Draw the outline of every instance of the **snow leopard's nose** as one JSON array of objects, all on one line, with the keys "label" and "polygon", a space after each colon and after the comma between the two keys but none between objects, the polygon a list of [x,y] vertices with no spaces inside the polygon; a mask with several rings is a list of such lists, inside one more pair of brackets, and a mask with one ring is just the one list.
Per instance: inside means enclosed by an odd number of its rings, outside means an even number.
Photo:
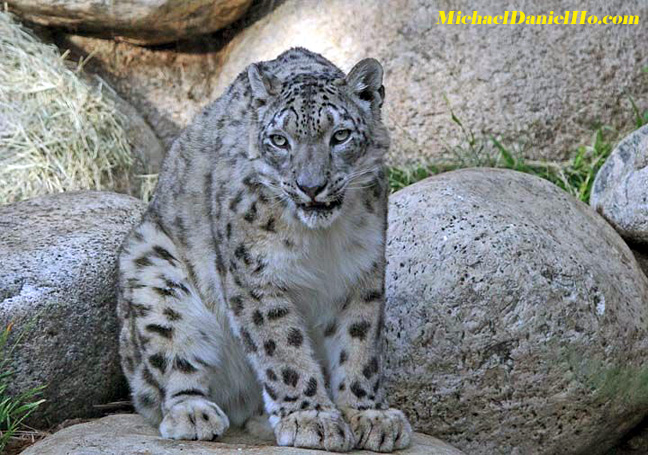
[{"label": "snow leopard's nose", "polygon": [[299,189],[313,200],[315,200],[316,196],[324,190],[327,185],[327,181],[322,179],[320,180],[302,179],[298,179],[296,183]]}]

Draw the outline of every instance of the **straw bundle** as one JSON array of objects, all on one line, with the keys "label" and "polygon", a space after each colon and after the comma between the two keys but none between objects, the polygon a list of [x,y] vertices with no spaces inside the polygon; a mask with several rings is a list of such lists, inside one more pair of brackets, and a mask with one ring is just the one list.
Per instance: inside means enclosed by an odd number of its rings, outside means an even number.
[{"label": "straw bundle", "polygon": [[56,47],[42,43],[12,19],[8,13],[0,11],[0,205],[42,194],[87,189],[111,189],[128,186],[130,169],[133,164],[131,149],[125,129],[126,119],[116,108],[114,101],[103,94],[101,85],[93,86],[79,77],[80,65],[75,69],[70,67]]}]

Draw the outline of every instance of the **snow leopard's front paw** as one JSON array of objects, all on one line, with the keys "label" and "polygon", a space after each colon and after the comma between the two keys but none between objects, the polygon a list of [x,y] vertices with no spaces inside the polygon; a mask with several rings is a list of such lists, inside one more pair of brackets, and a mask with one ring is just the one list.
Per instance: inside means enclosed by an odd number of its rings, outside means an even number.
[{"label": "snow leopard's front paw", "polygon": [[161,435],[166,438],[177,439],[196,440],[213,440],[221,436],[229,427],[229,420],[225,413],[214,403],[203,398],[191,398],[178,403],[172,406],[166,414],[159,428]]},{"label": "snow leopard's front paw", "polygon": [[377,452],[390,452],[397,450],[406,448],[411,444],[412,432],[411,426],[404,414],[399,410],[395,409],[379,410],[360,410],[349,408],[343,410],[345,417],[349,423],[355,436],[356,443],[355,448],[369,450]]},{"label": "snow leopard's front paw", "polygon": [[278,445],[283,446],[291,446],[303,448],[320,449],[336,452],[347,452],[353,449],[355,442],[354,436],[349,426],[339,411],[322,411],[309,410],[294,412],[280,419],[274,429]]}]

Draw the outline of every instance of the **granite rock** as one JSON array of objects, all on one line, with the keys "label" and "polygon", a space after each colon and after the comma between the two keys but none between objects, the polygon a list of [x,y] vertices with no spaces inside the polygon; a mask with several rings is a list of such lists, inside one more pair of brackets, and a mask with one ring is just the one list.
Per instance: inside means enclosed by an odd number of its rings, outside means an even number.
[{"label": "granite rock", "polygon": [[0,329],[12,323],[10,345],[19,342],[9,354],[9,368],[13,371],[9,394],[14,395],[33,387],[44,385],[43,398],[47,399],[29,419],[32,426],[47,428],[66,419],[94,416],[99,412],[93,407],[127,395],[118,357],[118,323],[116,313],[116,257],[122,240],[139,219],[145,207],[142,202],[129,196],[114,193],[90,191],[43,196],[0,207]]},{"label": "granite rock", "polygon": [[648,124],[623,139],[608,158],[597,174],[593,186],[590,203],[603,217],[607,219],[622,236],[630,243],[648,247]]},{"label": "granite rock", "polygon": [[391,197],[387,250],[386,378],[392,403],[408,414],[415,429],[444,439],[469,454],[603,454],[648,413],[648,304],[648,280],[622,238],[590,207],[539,177],[506,170],[471,169],[440,174],[401,190]]},{"label": "granite rock", "polygon": [[62,27],[76,31],[93,32],[105,37],[112,37],[141,45],[163,44],[216,31],[242,16],[253,0],[116,0],[108,2],[104,0],[68,0],[64,1],[24,0],[8,0],[9,8],[27,20],[44,26]]}]

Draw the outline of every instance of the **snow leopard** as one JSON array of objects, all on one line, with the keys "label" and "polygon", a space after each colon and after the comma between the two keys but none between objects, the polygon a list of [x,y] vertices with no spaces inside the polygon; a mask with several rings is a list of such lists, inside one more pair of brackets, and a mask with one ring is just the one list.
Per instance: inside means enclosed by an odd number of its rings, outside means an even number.
[{"label": "snow leopard", "polygon": [[385,296],[385,248],[388,188],[385,161],[390,139],[381,112],[385,96],[382,65],[373,58],[362,59],[346,74],[322,56],[302,48],[292,48],[273,60],[250,64],[217,99],[206,107],[177,138],[165,158],[155,193],[139,225],[127,236],[119,256],[119,283],[120,355],[136,409],[167,438],[207,440],[219,438],[232,424],[260,432],[265,427],[280,445],[343,452],[358,448],[388,453],[409,446],[412,436],[411,424],[400,410],[389,408],[382,373],[382,357]]}]

